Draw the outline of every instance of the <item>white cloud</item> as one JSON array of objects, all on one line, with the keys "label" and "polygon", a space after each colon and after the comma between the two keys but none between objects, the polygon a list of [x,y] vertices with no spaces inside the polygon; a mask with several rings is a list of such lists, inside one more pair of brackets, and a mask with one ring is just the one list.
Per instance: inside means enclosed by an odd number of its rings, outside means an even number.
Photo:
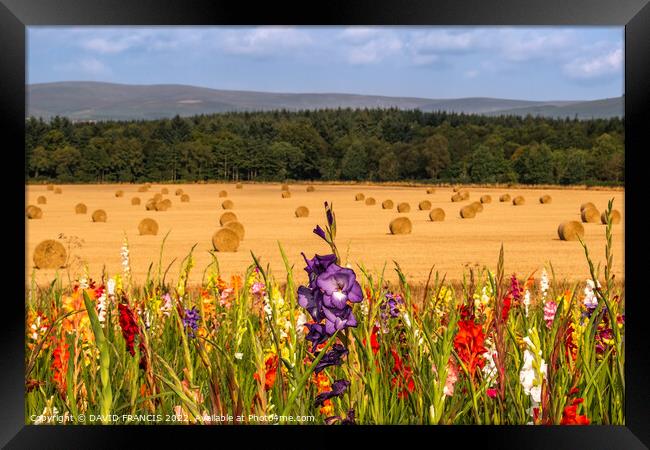
[{"label": "white cloud", "polygon": [[477,50],[486,46],[488,43],[482,38],[480,30],[457,31],[449,30],[434,30],[422,33],[416,33],[410,41],[409,46],[414,54],[457,53],[463,53]]},{"label": "white cloud", "polygon": [[295,50],[307,46],[313,42],[308,33],[293,28],[277,27],[260,27],[249,31],[229,31],[225,33],[218,44],[226,53],[238,55],[264,56],[277,54],[289,50]]},{"label": "white cloud", "polygon": [[568,63],[564,67],[564,72],[570,77],[576,79],[592,79],[606,77],[622,73],[623,67],[623,49],[618,49],[590,58],[580,58]]},{"label": "white cloud", "polygon": [[466,78],[471,79],[474,78],[475,78],[481,73],[477,70],[468,70],[464,72],[465,79]]},{"label": "white cloud", "polygon": [[94,78],[94,77],[111,75],[113,73],[106,64],[97,58],[90,57],[75,60],[71,62],[54,65],[53,69],[58,72],[62,72],[70,74],[70,79],[78,79],[78,75],[82,74]]},{"label": "white cloud", "polygon": [[101,75],[106,74],[110,72],[108,68],[104,63],[97,59],[93,58],[87,58],[89,59],[84,59],[79,62],[79,66],[80,70],[90,75]]},{"label": "white cloud", "polygon": [[343,55],[347,62],[354,65],[369,64],[374,64],[383,60],[387,57],[392,56],[403,49],[403,41],[393,31],[379,28],[352,27],[346,29],[337,36],[337,40],[342,42]]}]

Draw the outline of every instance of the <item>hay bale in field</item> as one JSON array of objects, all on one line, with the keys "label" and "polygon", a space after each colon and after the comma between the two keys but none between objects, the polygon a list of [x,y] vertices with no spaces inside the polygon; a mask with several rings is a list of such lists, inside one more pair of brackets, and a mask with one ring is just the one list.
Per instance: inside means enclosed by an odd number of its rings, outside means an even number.
[{"label": "hay bale in field", "polygon": [[42,217],[42,212],[41,208],[38,207],[33,205],[29,205],[26,209],[26,217],[29,219],[41,219]]},{"label": "hay bale in field", "polygon": [[581,211],[581,216],[582,222],[587,223],[597,223],[601,220],[601,215],[599,211],[594,207],[587,207]]},{"label": "hay bale in field", "polygon": [[219,221],[221,226],[224,226],[227,222],[232,221],[237,221],[238,219],[235,213],[229,211],[222,214]]},{"label": "hay bale in field", "polygon": [[287,191],[282,191],[281,196],[283,198],[290,198],[291,196],[291,192]]},{"label": "hay bale in field", "polygon": [[152,184],[148,182],[146,184],[145,182],[145,186],[148,190],[149,189],[152,187]]},{"label": "hay bale in field", "polygon": [[432,206],[431,202],[427,200],[422,200],[424,201],[419,202],[418,206],[419,210],[430,210]]},{"label": "hay bale in field", "polygon": [[376,204],[376,200],[372,197],[369,197],[365,199],[365,204],[369,206],[372,206]]},{"label": "hay bale in field", "polygon": [[119,190],[115,192],[115,197],[123,197],[124,193],[122,190]]},{"label": "hay bale in field", "polygon": [[455,193],[460,191],[463,188],[460,186],[454,186],[453,188],[453,192],[455,192]]},{"label": "hay bale in field", "polygon": [[47,202],[47,198],[44,196],[39,196],[37,199],[37,204],[46,204]]},{"label": "hay bale in field", "polygon": [[235,189],[243,189],[243,184],[241,183],[237,183],[235,187],[237,188]]},{"label": "hay bale in field", "polygon": [[[619,224],[621,220],[621,213],[617,210],[613,209],[611,215],[612,224]],[[603,211],[601,215],[601,223],[603,224],[607,224],[607,211]]]},{"label": "hay bale in field", "polygon": [[175,196],[179,196],[183,195],[184,192],[183,189],[179,188],[175,190]]},{"label": "hay bale in field", "polygon": [[79,204],[75,205],[75,213],[78,214],[86,214],[87,212],[87,207],[86,205],[82,203],[77,203]]},{"label": "hay bale in field", "polygon": [[307,185],[306,192],[313,192],[315,191],[315,187],[313,185],[309,185],[308,187]]},{"label": "hay bale in field", "polygon": [[409,218],[405,217],[397,217],[391,221],[389,225],[389,229],[391,234],[410,234],[412,230],[412,224]]},{"label": "hay bale in field", "polygon": [[140,222],[138,226],[138,230],[140,235],[157,235],[159,227],[157,223],[154,219],[150,218],[145,218]]},{"label": "hay bale in field", "polygon": [[361,201],[365,199],[365,195],[362,193],[357,193],[355,196],[355,201]]},{"label": "hay bale in field", "polygon": [[473,218],[476,216],[476,212],[475,208],[471,205],[468,205],[461,208],[460,213],[461,218],[465,219],[469,218]]},{"label": "hay bale in field", "polygon": [[462,190],[464,191],[460,191],[459,194],[460,195],[462,200],[468,200],[470,197],[470,192],[466,190]]},{"label": "hay bale in field", "polygon": [[46,189],[49,191],[53,191],[55,187],[53,186],[55,185],[49,184]]},{"label": "hay bale in field", "polygon": [[226,210],[235,208],[234,207],[234,205],[233,201],[229,200],[224,200],[226,201],[222,202],[222,208]]},{"label": "hay bale in field", "polygon": [[131,200],[131,205],[140,205],[141,203],[141,199],[138,197],[133,197]]},{"label": "hay bale in field", "polygon": [[299,206],[295,211],[295,215],[297,218],[308,217],[309,215],[309,210],[307,207],[303,206]]},{"label": "hay bale in field", "polygon": [[500,196],[499,199],[500,202],[509,202],[511,200],[511,196],[508,194],[504,194]]},{"label": "hay bale in field", "polygon": [[491,203],[492,199],[490,195],[484,195],[480,197],[480,202],[484,204]]},{"label": "hay bale in field", "polygon": [[406,213],[410,212],[410,204],[406,202],[402,202],[398,204],[397,207],[398,212],[402,213]]},{"label": "hay bale in field", "polygon": [[434,194],[435,192],[435,188],[427,188],[426,193],[429,194]]},{"label": "hay bale in field", "polygon": [[579,222],[575,221],[568,221],[560,224],[558,228],[558,235],[561,240],[567,241],[571,241],[578,240],[578,237],[584,237],[584,229],[583,225]]},{"label": "hay bale in field", "polygon": [[382,202],[382,209],[392,209],[394,206],[394,204],[392,200],[388,199]]},{"label": "hay bale in field", "polygon": [[225,224],[225,227],[230,229],[234,231],[236,233],[239,240],[240,241],[244,240],[245,230],[243,224],[237,221],[230,221]]},{"label": "hay bale in field", "polygon": [[594,203],[590,202],[585,203],[581,204],[580,209],[581,213],[584,209],[589,208],[597,209]]},{"label": "hay bale in field", "polygon": [[54,240],[45,240],[38,244],[34,251],[33,260],[35,267],[39,269],[58,269],[64,267],[67,260],[67,253],[63,244]]},{"label": "hay bale in field", "polygon": [[153,198],[154,201],[157,202],[162,201],[162,194],[158,193],[156,193]]},{"label": "hay bale in field", "polygon": [[444,210],[441,208],[435,208],[430,211],[429,216],[430,220],[433,221],[444,221],[446,216]]},{"label": "hay bale in field", "polygon": [[215,232],[212,238],[212,243],[215,250],[221,252],[236,252],[239,246],[239,239],[235,231],[229,228],[224,227]]},{"label": "hay bale in field", "polygon": [[221,190],[218,195],[219,198],[224,198],[228,196],[228,195],[227,191],[223,190]]},{"label": "hay bale in field", "polygon": [[453,202],[460,202],[462,200],[462,196],[458,193],[452,195],[451,200]]},{"label": "hay bale in field", "polygon": [[512,204],[516,206],[523,205],[525,204],[525,198],[522,196],[517,196],[513,199]]},{"label": "hay bale in field", "polygon": [[183,202],[189,202],[190,200],[189,194],[183,193],[180,198],[180,201]]},{"label": "hay bale in field", "polygon": [[285,183],[284,182],[281,186],[281,191],[289,191],[289,185]]},{"label": "hay bale in field", "polygon": [[147,192],[149,188],[145,185],[142,185],[141,187],[140,185],[137,191],[140,192]]},{"label": "hay bale in field", "polygon": [[156,210],[156,204],[158,203],[155,199],[151,198],[153,199],[149,199],[145,205],[146,210]]},{"label": "hay bale in field", "polygon": [[107,220],[107,215],[105,211],[101,209],[98,209],[93,212],[91,217],[93,222],[106,222]]},{"label": "hay bale in field", "polygon": [[541,197],[540,195],[539,202],[542,204],[548,204],[552,202],[552,197],[549,195],[542,195]]},{"label": "hay bale in field", "polygon": [[162,188],[161,190],[161,194],[165,195],[169,194],[169,192],[168,188]]},{"label": "hay bale in field", "polygon": [[469,206],[472,206],[475,210],[477,212],[483,212],[483,210],[484,208],[482,203],[478,201],[474,201],[476,202],[472,202]]},{"label": "hay bale in field", "polygon": [[165,199],[160,201],[155,204],[155,207],[157,211],[165,211],[169,209],[172,205],[171,200],[167,199]]},{"label": "hay bale in field", "polygon": [[57,186],[54,190],[54,194],[61,194],[62,192],[62,188],[58,187]]}]

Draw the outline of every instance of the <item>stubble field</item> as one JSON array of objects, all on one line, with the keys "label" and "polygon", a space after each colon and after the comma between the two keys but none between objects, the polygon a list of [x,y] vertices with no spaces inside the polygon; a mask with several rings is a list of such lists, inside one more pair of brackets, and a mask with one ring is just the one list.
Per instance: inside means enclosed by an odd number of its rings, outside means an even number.
[{"label": "stubble field", "polygon": [[[281,198],[281,184],[244,184],[240,190],[233,184],[152,185],[148,192],[138,192],[139,185],[60,185],[61,193],[55,194],[43,185],[26,186],[26,205],[36,205],[44,211],[41,219],[26,220],[26,275],[28,283],[34,273],[36,283],[45,284],[52,281],[55,270],[34,270],[33,256],[36,245],[45,239],[74,238],[82,239],[82,245],[71,250],[73,262],[79,268],[79,260],[88,267],[90,276],[98,280],[104,267],[108,274],[121,273],[120,250],[125,233],[129,242],[131,268],[135,282],[144,282],[150,263],[157,269],[162,239],[169,230],[163,253],[163,269],[171,263],[168,279],[176,279],[181,261],[195,243],[195,267],[190,276],[190,284],[199,284],[204,270],[212,261],[212,235],[220,228],[219,217],[225,212],[220,204],[226,199],[234,203],[233,211],[245,228],[245,236],[236,253],[217,253],[221,273],[227,276],[242,274],[252,262],[251,251],[279,278],[286,274],[278,246],[280,241],[290,262],[300,273],[304,263],[301,254],[327,253],[330,249],[312,233],[314,226],[325,222],[323,201],[333,203],[338,229],[337,242],[343,258],[355,268],[360,264],[372,271],[380,272],[386,263],[386,278],[396,280],[392,261],[398,262],[411,283],[425,283],[432,267],[449,280],[460,280],[468,267],[495,266],[501,242],[505,249],[505,272],[526,276],[551,261],[558,280],[579,281],[590,277],[583,250],[577,241],[560,241],[557,232],[558,224],[568,220],[580,220],[580,204],[592,201],[601,213],[611,198],[623,217],[620,224],[613,226],[614,256],[614,273],[618,281],[624,280],[624,192],[618,190],[539,189],[468,187],[470,200],[451,202],[452,187],[437,187],[434,194],[427,194],[426,187],[315,185],[315,192],[307,192],[304,184],[290,185],[291,198]],[[585,222],[585,239],[594,262],[604,264],[605,225]],[[145,202],[166,187],[173,206],[166,211],[146,211]],[[484,194],[493,198],[474,219],[462,219],[459,214],[461,207],[478,200]],[[397,216],[408,216],[413,223],[413,232],[407,235],[390,235],[388,225]],[[146,216],[155,219],[159,225],[158,236],[139,236],[138,225]],[[443,222],[431,222],[428,210],[418,210],[418,203],[423,200],[431,201],[432,208],[442,208],[447,215]],[[382,209],[381,202],[387,200],[410,203],[410,213],[398,213],[396,209]],[[527,202],[519,206],[499,201],[499,195],[523,196]],[[92,223],[91,213],[101,208],[108,214],[106,223]],[[355,194],[360,193],[377,200],[373,207],[355,199]],[[310,209],[308,218],[296,218],[294,211],[300,205]],[[88,206],[87,214],[75,214],[75,205],[81,202]],[[184,204],[174,193],[179,188],[191,198]],[[540,204],[539,197],[546,194],[552,197],[551,204]],[[36,204],[38,196],[46,196],[47,204]],[[133,197],[141,198],[141,205],[130,205]],[[218,196],[223,189],[229,194],[225,199]],[[116,190],[124,191],[123,197],[115,197]]]}]

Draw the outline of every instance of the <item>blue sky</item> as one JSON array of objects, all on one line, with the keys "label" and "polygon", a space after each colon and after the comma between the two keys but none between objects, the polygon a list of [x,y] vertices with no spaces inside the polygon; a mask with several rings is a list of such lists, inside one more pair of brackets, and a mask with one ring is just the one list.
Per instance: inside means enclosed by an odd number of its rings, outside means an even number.
[{"label": "blue sky", "polygon": [[28,83],[89,80],[136,84],[184,84],[216,88],[278,92],[329,92],[436,98],[453,98],[478,96],[538,100],[587,100],[623,95],[623,27],[83,27],[28,27],[27,60]]}]

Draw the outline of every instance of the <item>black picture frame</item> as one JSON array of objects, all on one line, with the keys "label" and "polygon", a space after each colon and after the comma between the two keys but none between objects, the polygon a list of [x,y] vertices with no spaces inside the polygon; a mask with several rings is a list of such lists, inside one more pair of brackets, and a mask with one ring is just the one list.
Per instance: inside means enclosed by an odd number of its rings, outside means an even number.
[{"label": "black picture frame", "polygon": [[256,5],[242,2],[157,0],[122,1],[110,0],[0,0],[0,126],[6,166],[24,163],[24,147],[26,26],[39,25],[251,25],[257,24],[338,25],[625,25],[625,122],[626,144],[625,193],[626,351],[626,426],[552,427],[513,426],[503,427],[300,427],[301,437],[287,437],[296,427],[223,427],[117,426],[67,427],[25,426],[24,420],[24,282],[25,247],[19,241],[25,234],[23,215],[25,196],[24,172],[9,169],[11,192],[7,211],[12,220],[3,223],[12,252],[3,259],[10,262],[5,270],[2,320],[0,326],[2,351],[0,355],[1,402],[0,411],[0,444],[9,448],[132,448],[136,438],[144,438],[147,446],[154,447],[153,439],[176,447],[193,445],[204,438],[216,445],[224,445],[224,436],[237,440],[254,438],[263,440],[272,447],[349,444],[347,433],[361,432],[363,438],[406,445],[440,446],[443,439],[453,446],[472,444],[497,448],[620,449],[648,448],[650,444],[648,370],[650,355],[645,326],[649,308],[643,285],[645,268],[642,252],[648,247],[643,232],[642,196],[644,171],[643,154],[649,150],[648,137],[650,94],[650,7],[647,0],[463,0],[390,2],[386,0],[332,1],[315,4],[305,2],[299,5],[267,2]]}]

